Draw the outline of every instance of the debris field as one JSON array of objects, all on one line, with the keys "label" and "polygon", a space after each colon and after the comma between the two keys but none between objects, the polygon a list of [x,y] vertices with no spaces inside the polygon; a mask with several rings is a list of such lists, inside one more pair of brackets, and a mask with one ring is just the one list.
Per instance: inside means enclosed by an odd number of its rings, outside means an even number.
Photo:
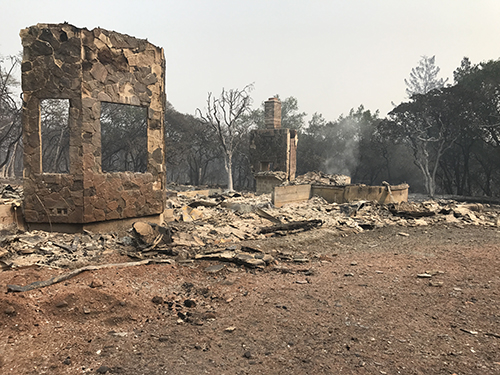
[{"label": "debris field", "polygon": [[[115,373],[120,374],[230,374],[279,373],[414,374],[494,374],[500,372],[499,228],[500,208],[494,205],[441,200],[382,205],[369,202],[330,204],[315,196],[308,202],[273,208],[269,196],[244,193],[195,195],[176,192],[168,197],[164,226],[138,222],[121,232],[65,234],[4,228],[1,233],[0,258],[0,287],[4,291],[0,303],[0,368],[2,373],[21,374]],[[1,196],[11,205],[17,198]]]}]

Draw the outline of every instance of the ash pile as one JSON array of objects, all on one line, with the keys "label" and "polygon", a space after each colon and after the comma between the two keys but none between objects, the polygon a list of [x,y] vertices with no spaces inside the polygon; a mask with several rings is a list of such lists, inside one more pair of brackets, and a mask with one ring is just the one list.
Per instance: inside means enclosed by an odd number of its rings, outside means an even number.
[{"label": "ash pile", "polygon": [[307,174],[297,176],[294,180],[285,182],[283,185],[296,185],[309,184],[313,185],[334,186],[345,186],[351,184],[351,179],[349,176],[340,174],[327,174],[320,171],[314,171],[310,172],[305,173]]},{"label": "ash pile", "polygon": [[269,193],[257,196],[251,193],[223,193],[206,191],[170,192],[162,225],[137,222],[130,228],[122,232],[66,234],[53,232],[10,230],[1,230],[0,235],[0,267],[4,270],[35,266],[72,269],[88,264],[100,263],[107,255],[120,254],[135,260],[156,259],[170,260],[181,264],[207,260],[229,263],[242,267],[261,268],[277,266],[279,262],[307,262],[312,259],[299,250],[294,254],[282,254],[266,246],[266,239],[273,237],[294,236],[297,232],[312,231],[311,235],[339,235],[354,234],[387,226],[409,227],[444,224],[460,227],[467,225],[498,227],[500,223],[500,208],[495,205],[468,203],[463,204],[450,200],[443,200],[381,205],[374,202],[364,201],[343,204],[329,203],[316,196],[305,202],[286,205],[280,208],[273,207]]}]

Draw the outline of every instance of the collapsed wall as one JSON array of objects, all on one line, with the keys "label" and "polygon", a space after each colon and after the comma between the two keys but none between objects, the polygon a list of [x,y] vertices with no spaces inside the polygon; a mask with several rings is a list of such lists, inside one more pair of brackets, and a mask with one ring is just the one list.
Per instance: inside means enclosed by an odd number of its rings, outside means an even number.
[{"label": "collapsed wall", "polygon": [[[24,211],[26,223],[88,223],[160,214],[163,210],[165,185],[164,154],[165,64],[163,49],[155,46],[147,41],[99,28],[91,30],[79,28],[66,24],[38,24],[20,31],[23,48],[22,76],[23,104],[22,118],[24,147]],[[147,131],[147,168],[142,174],[131,171],[103,172],[101,141],[101,110],[104,103],[115,103],[143,108],[146,117]],[[42,164],[41,101],[47,99],[68,100],[69,104],[67,126],[69,130],[69,171],[65,173],[46,173]]]}]

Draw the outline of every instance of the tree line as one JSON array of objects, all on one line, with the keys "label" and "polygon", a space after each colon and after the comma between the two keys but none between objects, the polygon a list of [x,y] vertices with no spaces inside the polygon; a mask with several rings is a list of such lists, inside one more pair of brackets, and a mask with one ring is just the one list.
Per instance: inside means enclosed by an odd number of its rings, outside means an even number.
[{"label": "tree line", "polygon": [[[434,57],[423,56],[406,81],[408,99],[397,105],[383,118],[378,111],[373,112],[361,105],[334,120],[326,120],[321,113],[314,113],[307,122],[307,115],[299,109],[298,100],[293,96],[282,99],[282,127],[294,129],[298,131],[297,173],[302,174],[312,170],[349,175],[354,183],[377,185],[385,181],[394,184],[408,182],[412,191],[426,193],[430,195],[443,194],[496,196],[500,194],[500,61],[495,60],[474,64],[466,57],[453,73],[453,83],[438,77],[439,71]],[[165,130],[167,182],[196,185],[224,185],[231,189],[252,189],[254,185],[249,157],[249,134],[251,130],[264,127],[264,105],[253,108],[251,93],[254,86],[250,84],[241,89],[223,89],[219,95],[208,94],[205,106],[196,110],[194,115],[180,113],[168,102],[165,113]],[[0,62],[0,172],[3,177],[22,175],[21,106],[14,93],[20,89],[14,73],[19,63],[18,58],[2,58]],[[144,146],[130,140],[144,138],[145,120],[136,112],[123,112],[114,108],[105,112],[101,121],[105,122],[109,141],[102,154],[107,169],[127,170],[130,165],[133,171],[145,171]],[[43,164],[53,168],[47,171],[67,172],[69,139],[67,124],[61,120],[66,109],[58,103],[46,102],[42,122],[42,142]]]}]

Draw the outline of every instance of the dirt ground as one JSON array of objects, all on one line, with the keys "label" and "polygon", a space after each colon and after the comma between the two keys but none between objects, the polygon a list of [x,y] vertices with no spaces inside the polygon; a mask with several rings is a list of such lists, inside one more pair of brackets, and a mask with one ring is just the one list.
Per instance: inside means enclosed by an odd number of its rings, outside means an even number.
[{"label": "dirt ground", "polygon": [[[207,267],[223,263],[203,261],[183,264],[158,264],[84,272],[64,282],[28,292],[7,293],[7,284],[23,285],[58,275],[64,270],[34,267],[0,272],[0,374],[72,374],[91,373],[128,374],[407,374],[500,374],[500,232],[497,227],[457,226],[451,224],[409,228],[393,226],[352,234],[323,229],[250,242],[245,245],[302,254],[310,260],[303,263],[281,261],[262,270],[244,268],[228,263],[219,272],[209,273]],[[109,250],[96,263],[125,262],[131,259]]]}]

